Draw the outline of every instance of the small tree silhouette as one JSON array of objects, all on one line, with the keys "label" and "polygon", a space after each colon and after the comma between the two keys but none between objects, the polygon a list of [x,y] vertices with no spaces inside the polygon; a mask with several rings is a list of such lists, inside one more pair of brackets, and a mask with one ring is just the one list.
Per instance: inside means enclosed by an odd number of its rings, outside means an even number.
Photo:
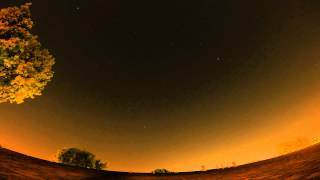
[{"label": "small tree silhouette", "polygon": [[172,172],[166,169],[156,169],[151,172],[154,174],[165,174],[172,173]]},{"label": "small tree silhouette", "polygon": [[201,167],[201,171],[206,171],[207,169],[205,165],[202,165]]},{"label": "small tree silhouette", "polygon": [[97,169],[100,170],[105,168],[106,167],[106,163],[104,163],[100,160],[96,160],[95,157],[95,155],[87,151],[78,149],[76,148],[66,148],[68,149],[63,149],[58,152],[57,158],[58,162],[69,165],[82,167],[85,168]]},{"label": "small tree silhouette", "polygon": [[232,167],[236,167],[237,165],[235,161],[232,162]]}]

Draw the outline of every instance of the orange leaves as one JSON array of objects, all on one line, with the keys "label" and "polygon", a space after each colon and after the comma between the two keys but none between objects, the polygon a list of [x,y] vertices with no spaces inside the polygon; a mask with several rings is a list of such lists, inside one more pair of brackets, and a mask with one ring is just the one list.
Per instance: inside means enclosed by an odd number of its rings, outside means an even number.
[{"label": "orange leaves", "polygon": [[12,7],[0,10],[0,103],[7,102],[21,104],[26,99],[41,95],[41,93],[48,82],[52,79],[53,75],[52,67],[55,62],[54,58],[47,50],[42,47],[36,36],[31,34],[30,30],[33,25],[33,23],[30,17],[31,16],[30,9],[31,3],[28,3],[19,7]]}]

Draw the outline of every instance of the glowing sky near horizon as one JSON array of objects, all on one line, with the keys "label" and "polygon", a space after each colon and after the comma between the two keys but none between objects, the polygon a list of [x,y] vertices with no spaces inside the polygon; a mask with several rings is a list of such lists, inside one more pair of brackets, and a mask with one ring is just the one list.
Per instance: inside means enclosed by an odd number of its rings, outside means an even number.
[{"label": "glowing sky near horizon", "polygon": [[[172,0],[172,4],[143,2],[128,2],[124,5],[114,1],[103,2],[96,0],[51,1],[33,0],[33,18],[36,23],[34,33],[40,35],[40,41],[56,56],[55,77],[41,97],[28,101],[22,105],[0,104],[0,144],[17,151],[40,158],[52,160],[56,151],[64,147],[77,147],[86,149],[96,154],[98,158],[108,161],[110,170],[148,172],[156,168],[165,168],[175,171],[185,171],[200,170],[202,165],[209,169],[229,165],[233,162],[241,164],[277,156],[279,145],[300,138],[312,140],[320,136],[320,50],[320,25],[318,21],[320,17],[320,2],[295,0],[258,2],[254,1],[215,1],[205,0],[197,2],[187,1],[181,3]],[[0,8],[12,5],[18,5],[20,1],[0,1]]]}]

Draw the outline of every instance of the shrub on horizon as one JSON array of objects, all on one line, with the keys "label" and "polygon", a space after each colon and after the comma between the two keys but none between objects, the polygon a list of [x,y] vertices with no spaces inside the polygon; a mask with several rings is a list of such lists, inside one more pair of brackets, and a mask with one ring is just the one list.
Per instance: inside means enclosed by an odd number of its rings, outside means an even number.
[{"label": "shrub on horizon", "polygon": [[95,155],[87,151],[78,149],[79,148],[67,148],[59,151],[57,155],[57,161],[60,163],[75,166],[92,169],[102,170],[102,169],[106,168],[106,163],[105,163],[100,160],[95,159]]},{"label": "shrub on horizon", "polygon": [[156,169],[151,172],[154,174],[165,174],[174,173],[166,169]]}]

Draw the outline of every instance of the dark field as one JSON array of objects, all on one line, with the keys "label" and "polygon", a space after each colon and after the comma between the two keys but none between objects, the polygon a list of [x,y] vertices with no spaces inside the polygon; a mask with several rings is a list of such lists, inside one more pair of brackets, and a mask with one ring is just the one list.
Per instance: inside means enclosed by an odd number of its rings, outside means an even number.
[{"label": "dark field", "polygon": [[184,172],[167,175],[155,175],[147,173],[134,173],[105,171],[99,171],[80,168],[67,166],[31,157],[2,148],[0,151],[0,180],[11,179],[61,179],[105,179],[110,180],[114,179],[131,180],[141,179],[144,180],[162,180],[166,179],[173,180],[185,180],[190,179],[199,180],[232,179],[232,180],[243,179],[292,179],[320,179],[320,145],[316,145],[297,152],[271,159],[245,165],[223,169],[193,172]]}]

